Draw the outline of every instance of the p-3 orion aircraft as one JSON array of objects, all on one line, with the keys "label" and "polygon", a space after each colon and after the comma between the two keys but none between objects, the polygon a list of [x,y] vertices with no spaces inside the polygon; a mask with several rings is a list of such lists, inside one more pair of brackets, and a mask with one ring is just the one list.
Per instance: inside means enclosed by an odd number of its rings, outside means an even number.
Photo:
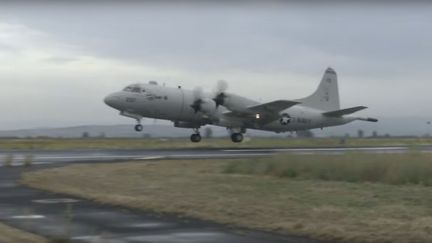
[{"label": "p-3 orion aircraft", "polygon": [[120,111],[120,115],[135,119],[137,123],[134,129],[138,132],[144,130],[140,120],[146,118],[168,120],[172,121],[175,127],[184,128],[191,128],[194,132],[190,138],[192,142],[201,142],[200,127],[208,124],[225,127],[229,130],[233,142],[238,143],[243,141],[243,135],[247,129],[253,129],[276,132],[276,133],[311,129],[342,125],[357,120],[372,122],[379,121],[373,118],[365,118],[351,115],[356,112],[368,108],[364,106],[360,106],[344,109],[340,109],[337,75],[333,68],[328,68],[325,72],[317,90],[311,95],[305,98],[293,100],[277,100],[267,103],[262,103],[234,94],[226,92],[228,86],[226,82],[220,80],[214,93],[206,93],[200,88],[193,90],[186,90],[180,86],[176,88],[161,86],[152,80],[147,84],[133,84],[128,86],[121,91],[108,95],[104,100],[107,105]]}]

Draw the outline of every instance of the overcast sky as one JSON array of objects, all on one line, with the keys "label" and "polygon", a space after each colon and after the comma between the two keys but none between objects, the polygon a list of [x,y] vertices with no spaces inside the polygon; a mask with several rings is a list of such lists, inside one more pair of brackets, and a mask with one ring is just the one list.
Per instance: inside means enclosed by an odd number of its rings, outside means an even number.
[{"label": "overcast sky", "polygon": [[156,80],[169,86],[182,85],[185,89],[200,86],[211,91],[218,79],[228,80],[230,91],[262,101],[302,98],[314,91],[325,69],[330,66],[338,71],[342,107],[365,105],[369,107],[362,115],[382,118],[391,117],[431,117],[432,63],[432,4],[417,1],[406,4],[382,1],[378,5],[372,1],[362,4],[345,4],[341,1],[324,1],[320,4],[283,3],[243,2],[204,3],[192,2],[155,4],[130,1],[106,2],[101,1],[68,3],[56,1],[49,2],[35,1],[12,3],[1,1],[0,6],[0,85],[0,130],[20,128],[98,124],[134,123],[134,121],[119,117],[116,112],[103,104],[103,97],[132,83]]}]

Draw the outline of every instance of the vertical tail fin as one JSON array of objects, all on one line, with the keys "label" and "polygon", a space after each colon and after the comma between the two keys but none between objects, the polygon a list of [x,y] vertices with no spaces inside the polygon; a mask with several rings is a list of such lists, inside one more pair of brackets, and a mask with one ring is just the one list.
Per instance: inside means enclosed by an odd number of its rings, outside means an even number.
[{"label": "vertical tail fin", "polygon": [[331,68],[328,68],[325,72],[319,85],[318,89],[311,95],[305,98],[297,100],[306,106],[317,109],[325,111],[330,111],[339,110],[340,106],[338,86],[337,75],[335,71]]}]

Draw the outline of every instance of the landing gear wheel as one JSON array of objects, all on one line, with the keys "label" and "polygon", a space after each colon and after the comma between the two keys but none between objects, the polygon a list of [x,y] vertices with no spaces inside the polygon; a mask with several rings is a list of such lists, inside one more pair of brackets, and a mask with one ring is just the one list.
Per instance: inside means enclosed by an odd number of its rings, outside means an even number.
[{"label": "landing gear wheel", "polygon": [[244,137],[243,138],[243,134],[239,133],[233,133],[231,136],[231,140],[235,143],[240,143],[242,142]]},{"label": "landing gear wheel", "polygon": [[143,126],[141,124],[137,124],[135,127],[135,131],[140,132],[143,130]]},{"label": "landing gear wheel", "polygon": [[198,143],[200,142],[202,138],[200,134],[192,134],[190,138],[193,143]]}]

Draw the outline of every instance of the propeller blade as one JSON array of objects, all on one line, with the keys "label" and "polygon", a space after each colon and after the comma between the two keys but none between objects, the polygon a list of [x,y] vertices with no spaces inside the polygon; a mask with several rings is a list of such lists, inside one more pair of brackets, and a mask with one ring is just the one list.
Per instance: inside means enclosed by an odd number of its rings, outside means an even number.
[{"label": "propeller blade", "polygon": [[228,83],[224,80],[219,80],[216,87],[215,98],[213,98],[216,104],[216,108],[217,108],[225,103],[225,98],[227,98],[227,96],[225,93],[228,88]]},{"label": "propeller blade", "polygon": [[198,87],[193,90],[194,101],[192,105],[190,107],[195,111],[193,112],[198,113],[201,109],[202,102],[203,96],[203,91],[202,87]]},{"label": "propeller blade", "polygon": [[202,100],[200,99],[196,100],[195,100],[193,104],[192,103],[191,108],[195,111],[193,112],[197,113],[201,110],[201,106]]},{"label": "propeller blade", "polygon": [[215,101],[216,105],[216,107],[219,107],[220,105],[224,105],[225,98],[228,96],[224,93],[219,93],[213,100]]},{"label": "propeller blade", "polygon": [[203,91],[202,87],[198,87],[193,90],[194,100],[198,100],[203,98]]},{"label": "propeller blade", "polygon": [[222,93],[226,92],[226,91],[228,88],[228,83],[224,80],[219,80],[217,84],[216,91],[216,93]]}]

